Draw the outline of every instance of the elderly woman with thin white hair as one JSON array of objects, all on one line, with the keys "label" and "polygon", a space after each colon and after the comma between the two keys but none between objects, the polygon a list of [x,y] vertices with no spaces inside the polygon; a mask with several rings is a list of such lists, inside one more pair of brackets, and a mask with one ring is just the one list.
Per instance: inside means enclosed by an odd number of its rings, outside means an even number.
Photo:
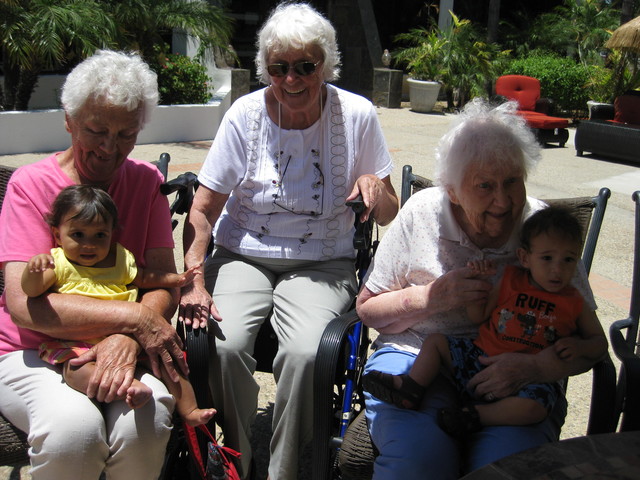
[{"label": "elderly woman with thin white hair", "polygon": [[[492,286],[501,276],[505,266],[515,263],[521,225],[526,218],[544,206],[542,202],[526,195],[525,179],[540,157],[540,149],[532,133],[515,113],[516,104],[509,103],[494,108],[477,98],[466,106],[448,133],[441,139],[437,151],[436,183],[440,186],[419,191],[409,199],[381,241],[368,277],[357,299],[357,310],[363,322],[379,332],[373,353],[365,368],[365,374],[374,370],[394,374],[406,374],[410,369],[424,340],[430,333],[474,337],[477,329],[466,316],[466,305],[485,301]],[[427,390],[417,411],[401,409],[365,391],[366,412],[372,439],[380,453],[374,464],[374,479],[457,479],[463,474],[515,452],[557,439],[566,413],[566,399],[560,398],[555,409],[545,421],[531,426],[492,426],[470,435],[461,443],[440,429],[437,420],[438,409],[459,406],[460,398],[452,384],[442,374]],[[493,401],[510,395],[529,383],[556,382],[567,376],[585,371],[592,366],[587,360],[567,361],[559,359],[552,347],[535,355],[508,353],[481,359],[487,367],[470,381],[469,392],[477,401]],[[498,268],[496,274],[486,278],[476,278],[466,267],[467,261],[490,258]],[[595,303],[581,262],[573,281],[589,306],[595,309]]]},{"label": "elderly woman with thin white hair", "polygon": [[[16,426],[28,433],[32,478],[45,480],[69,478],[98,480],[103,475],[112,480],[158,479],[170,430],[174,399],[159,379],[163,369],[177,382],[179,372],[187,373],[179,339],[168,321],[178,305],[178,291],[152,290],[140,293],[138,302],[109,301],[77,295],[50,293],[28,299],[21,287],[21,275],[30,257],[57,246],[45,218],[60,190],[75,183],[101,187],[111,195],[119,210],[119,228],[114,233],[115,239],[133,253],[141,266],[175,272],[172,232],[168,202],[158,190],[163,178],[154,166],[128,157],[144,124],[148,122],[158,100],[156,76],[138,55],[100,50],[73,69],[63,86],[62,95],[66,128],[71,136],[71,148],[19,169],[10,178],[0,217],[0,261],[4,267],[5,289],[0,301],[0,412]],[[95,361],[96,370],[84,395],[63,382],[61,367],[48,364],[37,355],[40,344],[53,338],[83,340],[106,337],[82,356],[69,361],[77,365]],[[153,399],[133,412],[121,397],[136,376],[153,390]],[[154,375],[136,372],[136,359],[143,349],[152,363]],[[83,237],[77,232],[69,232],[82,249]]]},{"label": "elderly woman with thin white hair", "polygon": [[327,19],[305,3],[290,3],[277,6],[258,34],[257,73],[268,86],[237,100],[227,112],[198,177],[200,183],[184,230],[185,266],[198,265],[204,257],[213,234],[215,248],[205,265],[205,275],[190,287],[182,289],[179,317],[186,322],[205,326],[210,314],[216,321],[216,353],[212,360],[212,385],[215,408],[219,411],[226,444],[242,451],[242,476],[249,477],[251,461],[250,428],[257,409],[258,385],[253,377],[256,365],[251,356],[261,323],[270,321],[280,344],[273,366],[277,388],[274,410],[269,472],[271,480],[297,479],[300,448],[312,439],[312,383],[315,358],[321,334],[329,321],[349,308],[356,292],[353,240],[355,215],[345,203],[361,194],[366,207],[361,220],[373,217],[379,224],[388,224],[398,212],[398,200],[390,181],[392,162],[373,106],[368,100],[326,83],[338,78],[340,60],[335,31]]}]

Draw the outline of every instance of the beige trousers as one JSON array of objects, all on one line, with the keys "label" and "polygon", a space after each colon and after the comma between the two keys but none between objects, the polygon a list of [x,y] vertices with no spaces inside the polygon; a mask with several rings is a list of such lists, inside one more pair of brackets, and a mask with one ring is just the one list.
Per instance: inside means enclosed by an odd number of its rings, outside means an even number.
[{"label": "beige trousers", "polygon": [[41,360],[34,349],[9,353],[0,357],[0,410],[5,417],[20,429],[28,432],[31,478],[35,480],[73,479],[82,480],[98,480],[103,472],[107,480],[156,480],[160,473],[171,428],[171,415],[175,402],[162,382],[148,373],[136,377],[153,389],[153,398],[141,408],[132,411],[123,400],[101,405],[91,400],[84,394],[72,389],[62,381],[61,366],[53,366]]},{"label": "beige trousers", "polygon": [[312,439],[313,397],[313,375],[315,358],[321,334],[329,321],[347,310],[353,301],[357,289],[353,260],[343,259],[320,262],[247,258],[218,247],[207,261],[205,271],[207,286],[223,319],[216,327],[215,350],[211,356],[211,384],[215,406],[220,413],[226,445],[242,452],[242,475],[247,476],[251,459],[250,436],[251,424],[256,415],[259,386],[253,377],[255,362],[252,356],[256,337],[261,325],[272,310],[270,318],[279,342],[279,349],[273,365],[275,379],[277,386],[273,417],[273,435],[270,446],[269,473],[271,480],[297,480],[300,449]]}]

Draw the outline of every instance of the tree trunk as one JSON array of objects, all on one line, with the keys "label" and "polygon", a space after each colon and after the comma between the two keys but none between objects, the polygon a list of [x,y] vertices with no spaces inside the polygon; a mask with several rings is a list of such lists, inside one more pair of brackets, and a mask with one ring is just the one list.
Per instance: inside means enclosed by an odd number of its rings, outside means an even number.
[{"label": "tree trunk", "polygon": [[28,110],[28,106],[30,98],[37,84],[40,71],[39,69],[29,70],[21,69],[20,77],[16,94],[15,103],[15,110],[25,111]]},{"label": "tree trunk", "polygon": [[499,21],[500,17],[500,0],[490,0],[488,10],[487,33],[487,43],[491,44],[492,43],[497,43]]},{"label": "tree trunk", "polygon": [[634,6],[634,0],[623,0],[621,8],[621,18],[620,23],[621,25],[629,21],[633,18]]},{"label": "tree trunk", "polygon": [[[14,110],[15,108],[16,91],[17,91],[20,73],[18,67],[12,65],[8,62],[5,62],[4,67],[4,85],[3,110]],[[8,56],[4,56],[5,60]]]}]

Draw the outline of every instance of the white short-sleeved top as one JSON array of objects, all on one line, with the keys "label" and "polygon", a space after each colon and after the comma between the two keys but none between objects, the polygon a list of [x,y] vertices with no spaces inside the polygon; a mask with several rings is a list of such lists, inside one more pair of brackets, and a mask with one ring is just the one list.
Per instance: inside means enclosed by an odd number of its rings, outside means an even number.
[{"label": "white short-sleeved top", "polygon": [[[465,266],[469,260],[486,258],[494,261],[498,272],[489,280],[494,283],[501,278],[505,265],[517,263],[516,250],[519,245],[519,225],[504,247],[480,249],[473,244],[457,223],[447,193],[441,188],[435,187],[423,190],[413,195],[402,208],[380,243],[366,282],[367,288],[375,294],[402,289],[411,286],[428,284],[448,271]],[[465,337],[475,337],[478,328],[468,320],[464,307],[456,310],[433,315],[418,322],[413,327],[398,334],[380,334],[376,340],[376,346],[392,346],[417,353],[424,339],[430,332]],[[580,291],[589,307],[596,309],[595,301],[583,265],[580,261],[572,284]],[[520,223],[534,212],[546,206],[542,201],[528,197]]]},{"label": "white short-sleeved top", "polygon": [[364,174],[373,174],[381,178],[390,175],[393,165],[374,107],[367,99],[327,84],[327,97],[320,120],[305,130],[283,130],[266,115],[265,88],[238,99],[226,113],[198,177],[200,183],[217,192],[231,195],[213,231],[215,243],[237,253],[250,256],[310,260],[323,260],[337,258],[352,258],[355,254],[352,246],[354,214],[345,204],[345,199],[351,192],[357,178]]}]

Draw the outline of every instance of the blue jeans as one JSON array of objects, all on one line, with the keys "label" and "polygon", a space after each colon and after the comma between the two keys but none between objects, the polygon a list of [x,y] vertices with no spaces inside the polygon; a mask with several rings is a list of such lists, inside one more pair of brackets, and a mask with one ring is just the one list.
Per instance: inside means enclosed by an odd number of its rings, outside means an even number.
[{"label": "blue jeans", "polygon": [[[467,441],[461,444],[440,429],[437,422],[437,411],[441,408],[459,405],[459,395],[451,383],[443,377],[439,377],[427,390],[419,410],[405,410],[381,401],[365,392],[366,410],[372,441],[380,452],[375,462],[373,480],[401,479],[406,480],[423,480],[427,478],[436,480],[457,479],[462,475],[514,453],[552,441],[557,440],[566,414],[566,399],[562,396],[558,400],[553,411],[545,421],[532,426],[500,426],[486,427],[478,433],[469,436]],[[365,373],[375,370],[393,374],[408,373],[417,355],[389,347],[385,347],[375,352],[369,359],[365,367]]]}]

